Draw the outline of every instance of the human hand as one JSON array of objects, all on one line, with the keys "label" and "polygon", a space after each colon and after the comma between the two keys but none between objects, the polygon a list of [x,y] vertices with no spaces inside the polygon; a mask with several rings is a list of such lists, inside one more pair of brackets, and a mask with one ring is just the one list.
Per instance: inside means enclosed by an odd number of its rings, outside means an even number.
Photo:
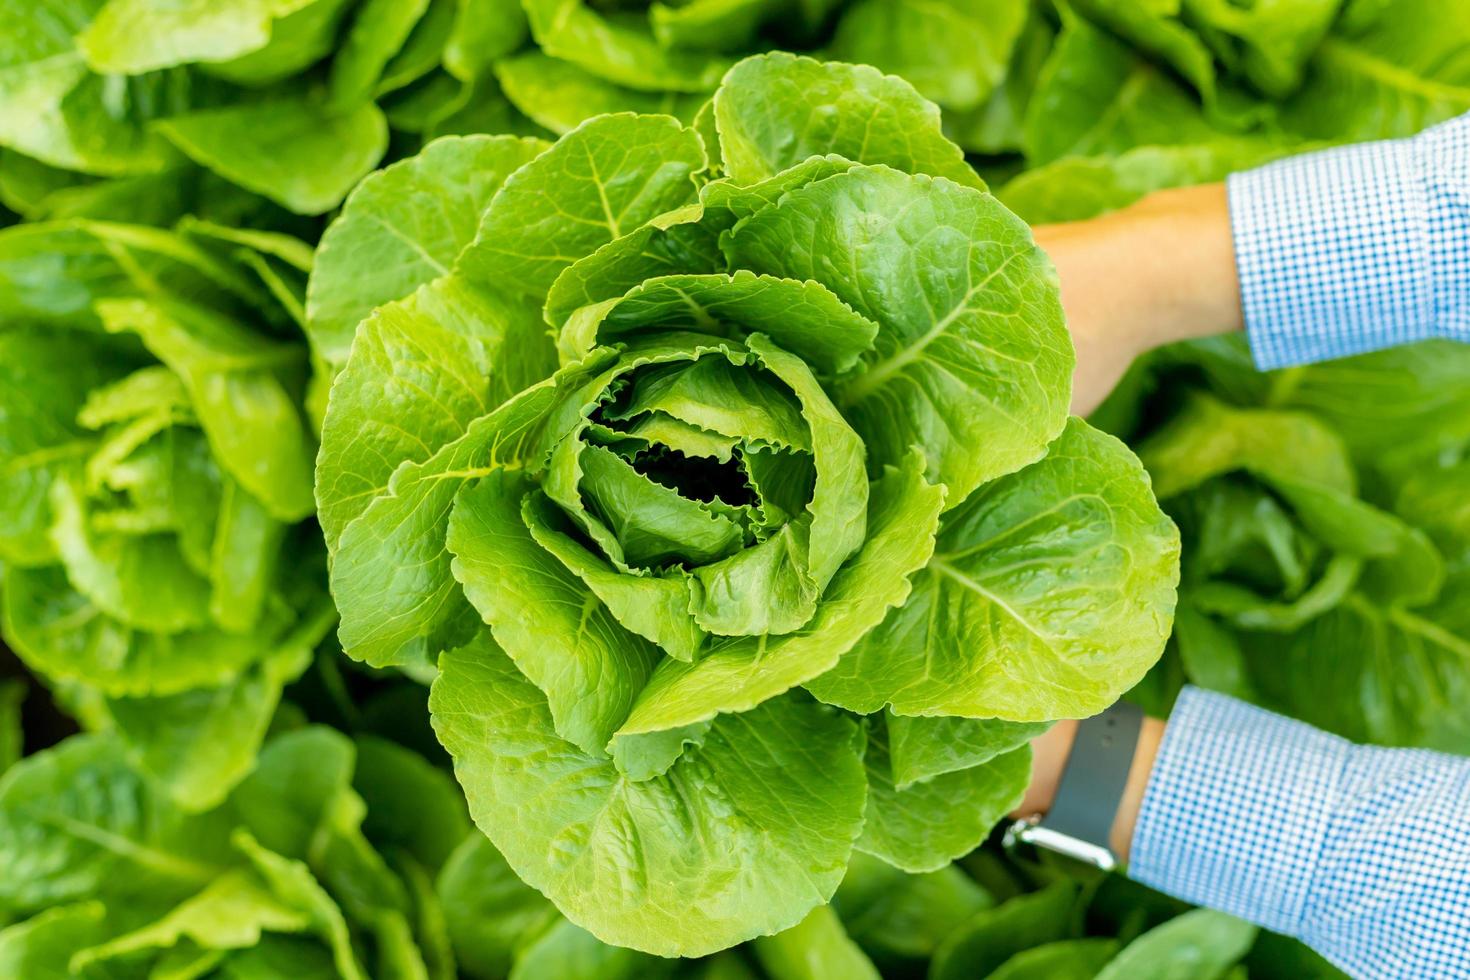
[{"label": "human hand", "polygon": [[1063,307],[1077,354],[1071,411],[1086,416],[1103,401],[1136,357],[1163,344],[1242,329],[1242,318],[1225,186],[1218,183],[1155,193],[1122,210],[1087,221],[1035,227],[1035,238],[1057,267]]}]

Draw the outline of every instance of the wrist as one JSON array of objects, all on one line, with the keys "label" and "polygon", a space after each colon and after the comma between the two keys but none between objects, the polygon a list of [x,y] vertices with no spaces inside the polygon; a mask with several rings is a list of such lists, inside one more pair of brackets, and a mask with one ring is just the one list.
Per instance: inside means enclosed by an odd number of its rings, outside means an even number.
[{"label": "wrist", "polygon": [[[1011,816],[1022,818],[1044,816],[1049,812],[1071,755],[1078,728],[1077,720],[1059,721],[1045,733],[1032,741],[1033,757],[1032,777],[1021,803]],[[1111,824],[1109,847],[1120,862],[1127,861],[1134,829],[1166,724],[1159,719],[1145,718],[1139,730],[1124,790]]]},{"label": "wrist", "polygon": [[1049,730],[1031,741],[1033,760],[1031,778],[1021,802],[1012,815],[1018,817],[1043,815],[1050,810],[1075,739],[1078,723],[1074,720],[1057,721]]}]

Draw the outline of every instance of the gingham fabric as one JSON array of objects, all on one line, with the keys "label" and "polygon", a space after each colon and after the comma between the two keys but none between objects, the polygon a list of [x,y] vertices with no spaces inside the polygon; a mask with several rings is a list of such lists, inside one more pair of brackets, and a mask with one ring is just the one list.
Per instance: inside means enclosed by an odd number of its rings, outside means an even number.
[{"label": "gingham fabric", "polygon": [[1132,838],[1130,877],[1190,902],[1221,910],[1304,941],[1348,973],[1363,980],[1446,980],[1470,977],[1470,760],[1428,751],[1361,746],[1222,695],[1186,687],[1169,721]]},{"label": "gingham fabric", "polygon": [[1357,144],[1294,157],[1229,177],[1227,186],[1246,328],[1257,366],[1268,369],[1350,355],[1434,337],[1470,340],[1470,117],[1469,113],[1408,139]]}]

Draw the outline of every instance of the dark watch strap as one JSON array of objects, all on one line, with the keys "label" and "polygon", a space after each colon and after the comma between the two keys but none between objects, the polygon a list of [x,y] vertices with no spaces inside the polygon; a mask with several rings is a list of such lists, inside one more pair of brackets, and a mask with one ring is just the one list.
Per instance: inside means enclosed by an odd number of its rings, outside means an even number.
[{"label": "dark watch strap", "polygon": [[1079,721],[1074,742],[1050,810],[1044,818],[1024,820],[1011,829],[1009,837],[1076,857],[1107,869],[1117,863],[1109,845],[1112,824],[1125,791],[1144,717],[1143,712],[1136,706],[1120,701],[1099,715]]},{"label": "dark watch strap", "polygon": [[1099,715],[1079,722],[1074,743],[1050,811],[1042,823],[1053,831],[1102,847],[1108,847],[1113,821],[1124,794],[1143,720],[1143,713],[1137,706],[1119,701]]}]

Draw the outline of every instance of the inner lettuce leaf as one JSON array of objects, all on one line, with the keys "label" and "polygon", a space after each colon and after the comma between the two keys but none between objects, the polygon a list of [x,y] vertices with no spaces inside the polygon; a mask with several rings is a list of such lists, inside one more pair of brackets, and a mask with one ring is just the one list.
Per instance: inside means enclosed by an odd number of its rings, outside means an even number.
[{"label": "inner lettuce leaf", "polygon": [[[363,186],[328,234],[311,292],[344,311],[315,341],[341,355],[341,326],[375,302],[353,338],[328,402],[316,483],[344,652],[371,665],[437,673],[429,708],[480,826],[518,874],[599,939],[662,956],[705,954],[797,924],[832,895],[855,847],[916,872],[940,867],[973,846],[1016,800],[1030,773],[1025,741],[1045,722],[1097,713],[1135,683],[1161,654],[1173,611],[1179,539],[1124,445],[1067,416],[1073,358],[1049,262],[941,132],[938,110],[903,81],[870,69],[773,53],[732,67],[702,130],[665,115],[609,114],[583,123],[547,147],[510,138],[443,143]],[[408,255],[402,236],[384,237],[397,181],[430,199],[461,200],[463,175],[474,172],[488,197],[473,235],[426,226],[405,274],[355,294],[349,255]],[[946,833],[913,832],[932,817]]]}]

